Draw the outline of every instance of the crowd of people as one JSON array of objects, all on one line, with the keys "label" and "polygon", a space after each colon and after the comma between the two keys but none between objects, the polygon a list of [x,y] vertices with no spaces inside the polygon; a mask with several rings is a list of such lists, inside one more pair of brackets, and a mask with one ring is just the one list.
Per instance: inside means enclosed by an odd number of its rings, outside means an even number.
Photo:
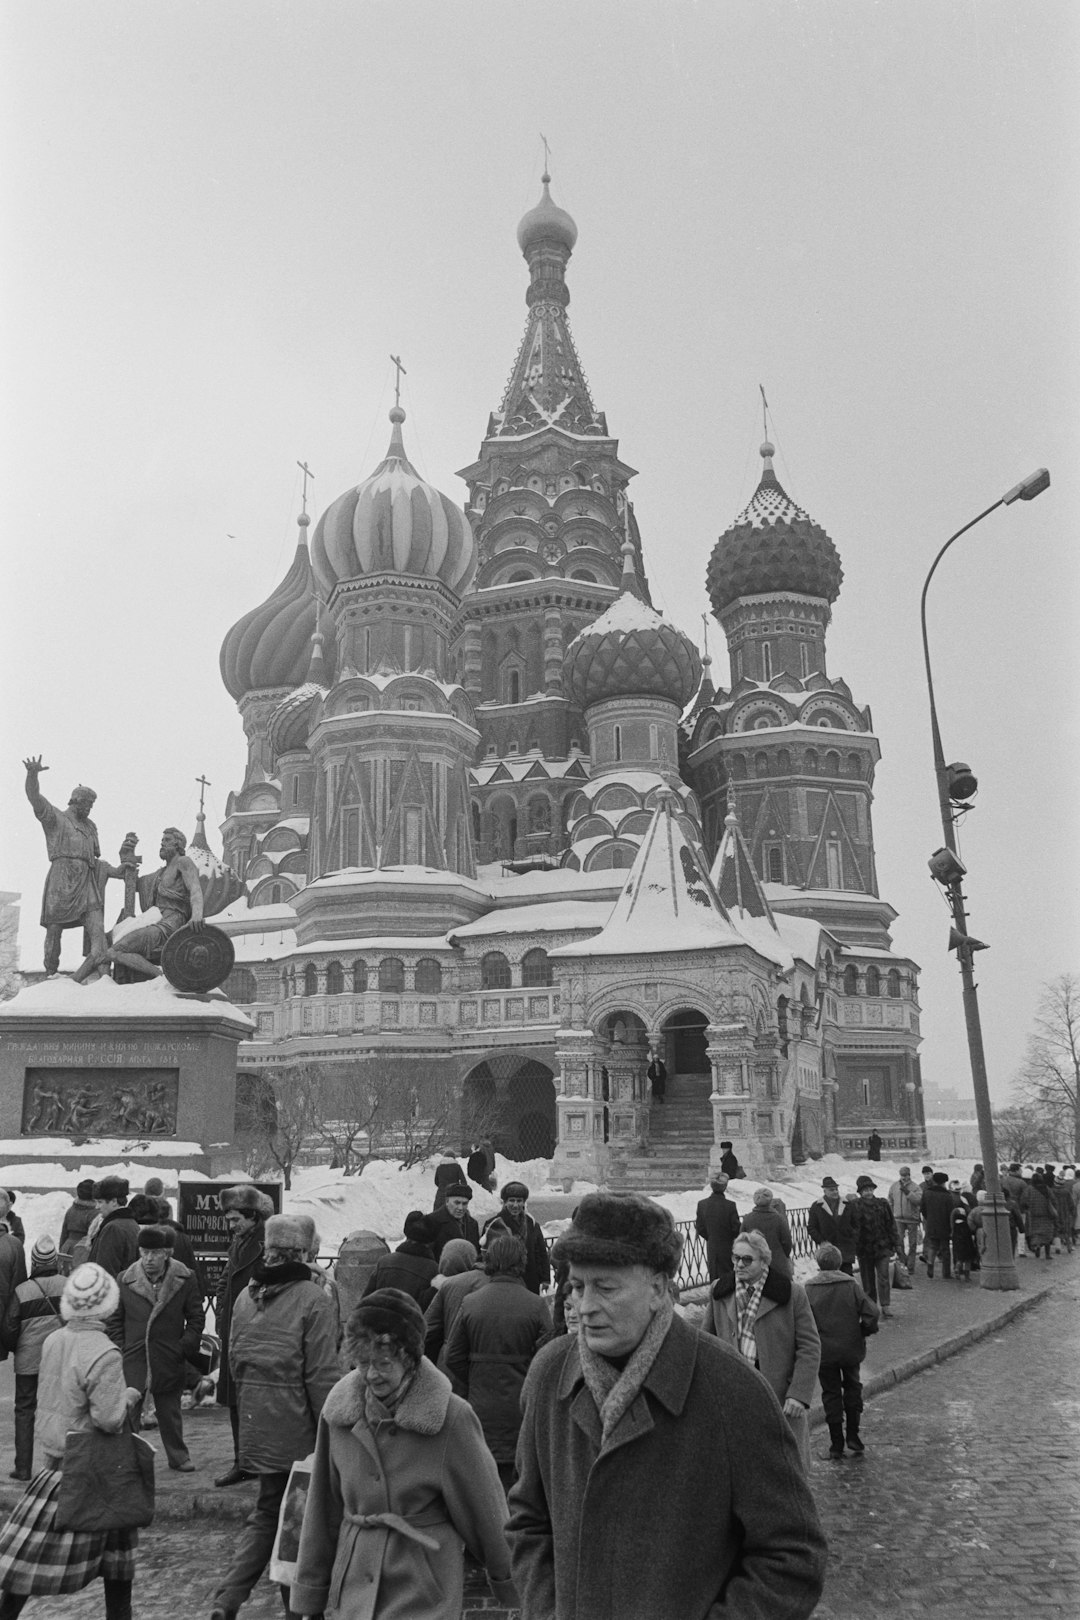
[{"label": "crowd of people", "polygon": [[[832,1462],[863,1453],[861,1367],[868,1339],[888,1316],[895,1269],[965,1279],[979,1264],[985,1189],[978,1165],[967,1186],[926,1165],[917,1183],[906,1165],[882,1197],[869,1175],[844,1194],[829,1175],[807,1217],[817,1270],[802,1282],[794,1278],[792,1229],[782,1200],[762,1187],[741,1217],[718,1170],[694,1223],[706,1244],[710,1285],[701,1322],[683,1308],[675,1281],[683,1240],[669,1212],[641,1195],[586,1195],[550,1253],[523,1182],[508,1180],[483,1228],[469,1211],[475,1187],[494,1191],[491,1144],[476,1144],[465,1169],[449,1158],[436,1168],[433,1208],[407,1214],[400,1243],[374,1265],[358,1304],[343,1313],[337,1286],[318,1262],[319,1236],[310,1217],[276,1213],[260,1189],[241,1183],[218,1194],[231,1245],[212,1305],[220,1356],[215,1399],[229,1411],[233,1458],[216,1487],[257,1481],[256,1499],[208,1601],[209,1620],[234,1620],[270,1564],[296,1465],[311,1475],[289,1583],[280,1586],[285,1617],[459,1620],[466,1555],[486,1570],[494,1596],[532,1620],[563,1614],[653,1620],[661,1613],[757,1612],[794,1619],[812,1613],[821,1590],[826,1548],[809,1488],[810,1406],[820,1388]],[[70,1434],[118,1435],[156,1424],[170,1469],[194,1469],[183,1435],[184,1393],[206,1383],[206,1283],[156,1179],[134,1197],[122,1177],[79,1183],[58,1237],[38,1235],[27,1271],[10,1195],[0,1190],[0,1343],[15,1359],[15,1469],[28,1488],[0,1533],[0,1620],[18,1615],[29,1598],[75,1591],[101,1576],[107,1620],[130,1620],[138,1520],[97,1530],[72,1526],[62,1492]],[[1013,1166],[1002,1180],[1019,1253],[1049,1256],[1055,1241],[1072,1248],[1080,1214],[1073,1167]],[[718,1534],[699,1536],[702,1513]]]}]

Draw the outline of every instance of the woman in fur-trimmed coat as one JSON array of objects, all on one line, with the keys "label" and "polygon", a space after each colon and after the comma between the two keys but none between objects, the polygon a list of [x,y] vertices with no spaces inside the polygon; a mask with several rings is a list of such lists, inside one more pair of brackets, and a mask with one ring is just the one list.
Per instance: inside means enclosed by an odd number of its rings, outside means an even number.
[{"label": "woman in fur-trimmed coat", "polygon": [[510,1607],[517,1606],[505,1533],[506,1507],[496,1468],[473,1410],[452,1392],[448,1378],[423,1357],[424,1319],[414,1299],[397,1289],[380,1289],[360,1302],[349,1319],[345,1345],[357,1368],[338,1382],[323,1405],[290,1605],[294,1613],[346,1620],[460,1620],[463,1595],[463,1547],[487,1567],[495,1596]]}]

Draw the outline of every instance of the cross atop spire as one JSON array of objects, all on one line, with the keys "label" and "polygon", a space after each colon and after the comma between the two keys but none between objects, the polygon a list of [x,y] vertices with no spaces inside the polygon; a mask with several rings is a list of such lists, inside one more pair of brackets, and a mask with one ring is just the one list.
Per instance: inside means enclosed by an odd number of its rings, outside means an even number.
[{"label": "cross atop spire", "polygon": [[302,515],[307,517],[307,503],[308,483],[309,479],[313,482],[314,476],[306,462],[297,461],[297,465],[302,472],[303,476],[302,505]]},{"label": "cross atop spire", "polygon": [[395,386],[395,409],[400,409],[400,386],[402,376],[407,374],[406,368],[403,365],[399,357],[391,355],[390,358],[396,369]]},{"label": "cross atop spire", "polygon": [[543,184],[549,184],[551,178],[549,170],[550,148],[547,138],[541,133],[540,138],[544,148],[544,172],[542,178]]}]

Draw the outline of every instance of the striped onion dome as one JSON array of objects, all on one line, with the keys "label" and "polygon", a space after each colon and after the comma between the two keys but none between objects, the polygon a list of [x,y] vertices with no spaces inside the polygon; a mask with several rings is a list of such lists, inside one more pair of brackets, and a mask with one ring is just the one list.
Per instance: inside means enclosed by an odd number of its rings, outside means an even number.
[{"label": "striped onion dome", "polygon": [[639,598],[625,590],[609,608],[570,643],[563,662],[568,692],[574,702],[585,708],[609,698],[654,695],[684,708],[697,690],[701,676],[701,663],[696,648],[687,636]]},{"label": "striped onion dome", "polygon": [[337,584],[371,574],[393,573],[436,578],[460,595],[474,572],[475,555],[472,531],[462,509],[420,477],[406,457],[400,428],[406,413],[397,406],[390,413],[392,436],[387,454],[371,476],[333,502],[320,518],[313,536],[312,565],[318,585],[327,599]]},{"label": "striped onion dome", "polygon": [[297,519],[301,534],[290,570],[268,599],[243,617],[228,631],[220,651],[220,668],[223,682],[236,702],[252,691],[299,686],[307,677],[311,658],[312,638],[317,629],[323,631],[326,645],[333,649],[334,639],[325,611],[315,597],[305,532],[311,520],[305,512]]},{"label": "striped onion dome", "polygon": [[759,486],[747,507],[717,540],[707,570],[707,588],[716,615],[741,597],[781,592],[791,592],[836,601],[844,574],[836,548],[824,530],[788,496],[776,478],[773,468],[773,445],[767,441],[760,447],[764,466]]}]

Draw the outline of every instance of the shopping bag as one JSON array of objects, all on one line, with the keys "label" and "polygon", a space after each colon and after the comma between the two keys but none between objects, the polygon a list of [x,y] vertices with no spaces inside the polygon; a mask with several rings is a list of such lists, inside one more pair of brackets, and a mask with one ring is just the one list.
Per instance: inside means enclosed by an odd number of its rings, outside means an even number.
[{"label": "shopping bag", "polygon": [[269,1565],[269,1580],[290,1588],[296,1581],[300,1536],[310,1483],[314,1456],[312,1452],[308,1457],[293,1464],[279,1513],[278,1525]]},{"label": "shopping bag", "polygon": [[57,1499],[54,1521],[57,1530],[95,1532],[148,1526],[153,1521],[155,1504],[154,1447],[126,1426],[120,1433],[107,1433],[101,1430],[69,1431],[66,1437],[61,1487]]},{"label": "shopping bag", "polygon": [[894,1258],[892,1264],[891,1284],[893,1289],[900,1290],[911,1289],[912,1285],[909,1272],[903,1262],[898,1258]]}]

